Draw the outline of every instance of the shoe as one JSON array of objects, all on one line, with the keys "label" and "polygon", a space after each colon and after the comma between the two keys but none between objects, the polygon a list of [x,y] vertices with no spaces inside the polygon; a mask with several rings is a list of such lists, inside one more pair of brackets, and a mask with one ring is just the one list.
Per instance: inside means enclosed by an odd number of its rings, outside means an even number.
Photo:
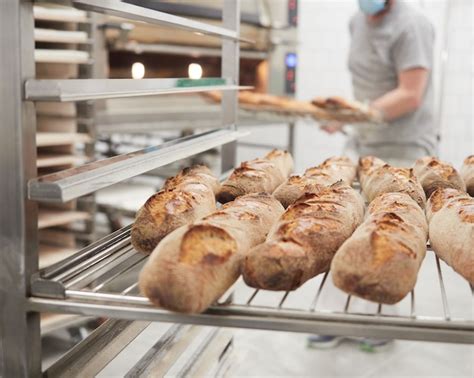
[{"label": "shoe", "polygon": [[370,353],[375,353],[387,350],[393,344],[393,340],[389,339],[377,339],[363,338],[359,343],[359,347],[362,351]]},{"label": "shoe", "polygon": [[345,338],[341,336],[321,335],[311,335],[307,337],[307,347],[309,348],[320,349],[330,349],[335,347]]}]

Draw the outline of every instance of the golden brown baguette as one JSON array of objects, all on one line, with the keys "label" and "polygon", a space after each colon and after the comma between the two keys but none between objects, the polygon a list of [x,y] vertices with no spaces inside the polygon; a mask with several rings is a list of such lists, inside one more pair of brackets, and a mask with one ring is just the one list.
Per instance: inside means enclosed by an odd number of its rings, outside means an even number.
[{"label": "golden brown baguette", "polygon": [[466,189],[465,185],[460,175],[453,166],[434,157],[427,156],[417,160],[414,165],[413,170],[424,190],[428,199],[432,192],[438,188],[453,188],[465,191]]},{"label": "golden brown baguette", "polygon": [[370,156],[359,159],[359,177],[361,184],[362,190],[369,203],[378,196],[385,193],[394,192],[406,193],[417,202],[421,208],[425,209],[426,198],[422,187],[414,174],[412,169],[393,167],[387,164],[381,165],[382,160]]},{"label": "golden brown baguette", "polygon": [[241,261],[252,247],[264,241],[271,226],[284,210],[280,203],[269,194],[252,194],[237,198],[236,200],[223,206],[220,210],[191,225],[181,227],[167,236],[154,250],[139,276],[140,291],[156,305],[170,310],[187,313],[199,313],[205,310],[226,292],[239,276]]},{"label": "golden brown baguette", "polygon": [[459,190],[451,188],[439,188],[432,193],[427,205],[427,213],[429,221],[429,233],[430,243],[436,255],[449,265],[472,285],[474,285],[474,198]]},{"label": "golden brown baguette", "polygon": [[466,158],[463,163],[460,173],[465,183],[467,192],[472,196],[474,197],[474,155],[471,155]]},{"label": "golden brown baguette", "polygon": [[340,181],[348,185],[351,185],[356,175],[356,166],[348,157],[332,157],[317,166],[307,169],[302,176],[292,176],[277,188],[273,194],[282,204],[286,208],[294,202],[305,193],[313,193],[319,191],[322,186],[328,186]]},{"label": "golden brown baguette", "polygon": [[215,195],[220,187],[219,181],[206,166],[195,166],[183,170],[177,175],[167,180],[162,190],[150,197],[137,213],[136,218],[131,230],[131,238],[132,244],[137,251],[144,253],[151,253],[162,238],[177,228],[190,223],[216,210],[216,204]]},{"label": "golden brown baguette", "polygon": [[367,219],[356,230],[350,238],[346,240],[336,253],[331,265],[332,278],[335,285],[346,293],[379,303],[392,304],[399,302],[414,288],[418,272],[425,255],[428,228],[424,212],[410,196],[404,193],[386,193],[378,197],[369,205]]},{"label": "golden brown baguette", "polygon": [[228,179],[222,185],[221,190],[217,193],[217,198],[220,203],[225,203],[245,194],[256,193],[265,193],[272,194],[277,187],[286,180],[293,168],[293,160],[290,153],[280,150],[273,150],[264,157],[245,162],[235,169]]},{"label": "golden brown baguette", "polygon": [[243,278],[248,285],[257,288],[271,290],[294,290],[311,278],[327,270],[336,251],[362,221],[364,213],[364,203],[359,193],[345,184],[338,183],[328,187],[324,188],[318,193],[306,194],[286,210],[268,235],[266,242],[252,249],[245,259],[242,270]]},{"label": "golden brown baguette", "polygon": [[365,104],[360,102],[348,100],[338,96],[324,98],[320,97],[315,98],[311,102],[312,105],[327,112],[332,119],[341,121],[352,122],[359,122],[363,121],[376,122],[381,122],[381,117],[376,110]]},{"label": "golden brown baguette", "polygon": [[359,181],[361,186],[365,184],[365,181],[368,176],[373,173],[374,170],[387,164],[386,162],[376,157],[372,156],[366,156],[359,159],[359,165],[358,163],[357,173]]}]

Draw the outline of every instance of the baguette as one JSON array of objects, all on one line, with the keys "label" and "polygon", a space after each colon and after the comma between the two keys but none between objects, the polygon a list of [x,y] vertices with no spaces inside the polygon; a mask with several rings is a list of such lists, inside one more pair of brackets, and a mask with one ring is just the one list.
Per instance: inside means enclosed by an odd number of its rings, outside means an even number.
[{"label": "baguette", "polygon": [[357,171],[359,182],[361,186],[365,184],[366,178],[372,175],[375,170],[387,164],[386,162],[376,157],[372,156],[367,156],[359,159],[359,163]]},{"label": "baguette", "polygon": [[474,199],[464,192],[451,188],[439,188],[432,193],[427,205],[427,213],[429,221],[429,235],[431,246],[436,255],[450,266],[463,277],[472,285],[474,285]]},{"label": "baguette", "polygon": [[381,165],[382,160],[370,156],[359,159],[359,174],[362,190],[369,203],[378,196],[385,193],[394,192],[406,193],[417,202],[420,207],[425,209],[426,197],[422,187],[418,181],[412,169],[404,168],[399,168],[393,167],[387,164]]},{"label": "baguette", "polygon": [[419,159],[415,162],[413,169],[415,175],[416,175],[424,190],[427,198],[438,188],[453,188],[464,191],[466,190],[463,180],[458,172],[451,165],[440,160],[434,157],[427,156]]},{"label": "baguette", "polygon": [[222,209],[190,225],[181,227],[164,238],[151,255],[141,272],[139,278],[139,286],[142,293],[156,305],[174,311],[186,313],[201,313],[221,297],[239,277],[241,262],[251,247],[263,242],[275,219],[281,215],[284,210],[280,203],[270,195],[262,193],[243,196],[228,204],[224,205]]},{"label": "baguette", "polygon": [[474,155],[471,155],[464,160],[463,165],[460,172],[463,179],[465,183],[467,192],[472,196],[474,197]]},{"label": "baguette", "polygon": [[289,207],[269,233],[266,242],[252,249],[246,257],[243,264],[242,272],[245,282],[252,287],[270,290],[294,290],[311,278],[328,270],[331,261],[338,248],[352,233],[362,221],[364,213],[364,203],[359,193],[350,187],[340,183],[322,189],[319,193],[312,193],[306,194],[295,203]]},{"label": "baguette", "polygon": [[332,277],[335,286],[349,294],[379,303],[392,304],[399,302],[414,288],[418,272],[425,255],[428,229],[424,212],[410,196],[405,193],[386,193],[376,198],[369,206],[367,219],[340,248],[337,252],[331,264]]},{"label": "baguette", "polygon": [[356,166],[348,157],[333,157],[326,160],[318,166],[307,169],[302,176],[292,176],[285,182],[278,187],[273,194],[282,204],[286,208],[294,202],[305,193],[314,193],[320,190],[322,186],[328,186],[340,181],[351,186],[356,174]]},{"label": "baguette", "polygon": [[254,193],[265,193],[272,194],[277,187],[286,180],[293,168],[293,160],[291,156],[287,151],[277,150],[273,150],[264,157],[245,162],[235,169],[228,179],[222,185],[221,190],[217,193],[217,198],[220,203],[224,203],[229,202],[242,195]]},{"label": "baguette", "polygon": [[178,175],[167,180],[162,190],[150,197],[137,213],[136,218],[131,230],[131,243],[137,251],[148,254],[152,252],[158,243],[169,233],[179,227],[192,222],[216,210],[215,194],[219,189],[220,185],[218,180],[206,166],[196,166],[182,170]]},{"label": "baguette", "polygon": [[354,101],[350,101],[338,96],[334,96],[330,97],[316,97],[310,102],[315,106],[328,110],[335,111],[344,110],[357,111],[361,111],[364,107],[364,105],[360,103]]}]

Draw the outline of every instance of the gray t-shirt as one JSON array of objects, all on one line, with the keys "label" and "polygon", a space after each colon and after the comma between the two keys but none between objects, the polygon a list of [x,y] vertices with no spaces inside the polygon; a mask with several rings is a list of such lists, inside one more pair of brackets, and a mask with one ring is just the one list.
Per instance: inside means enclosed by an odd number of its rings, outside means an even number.
[{"label": "gray t-shirt", "polygon": [[349,59],[349,68],[352,75],[352,80],[355,98],[360,101],[372,101],[394,89],[398,86],[398,73],[411,68],[427,68],[430,72],[430,76],[422,104],[416,111],[382,126],[370,125],[353,126],[354,139],[359,146],[376,151],[386,149],[396,150],[397,146],[406,149],[412,147],[418,151],[426,150],[426,155],[435,153],[437,141],[434,119],[434,97],[431,73],[433,67],[434,29],[428,19],[421,13],[407,4],[400,1],[395,1],[391,9],[379,24],[374,25],[367,22],[366,17],[362,12],[358,12],[352,19],[350,24],[351,40]]}]

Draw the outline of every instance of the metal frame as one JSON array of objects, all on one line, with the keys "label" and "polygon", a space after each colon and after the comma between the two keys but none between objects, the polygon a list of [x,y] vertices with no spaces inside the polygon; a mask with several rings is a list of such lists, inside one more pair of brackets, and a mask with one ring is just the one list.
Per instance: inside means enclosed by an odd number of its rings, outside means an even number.
[{"label": "metal frame", "polygon": [[[113,0],[72,0],[72,4],[77,8],[126,18],[148,23],[165,25],[189,30],[195,32],[223,38],[231,40],[252,43],[252,41],[240,38],[239,30],[231,27],[224,21],[224,27],[220,27],[204,23],[158,11],[126,3]],[[224,5],[223,16],[224,20],[226,11],[227,7]],[[240,25],[240,10],[238,14]]]},{"label": "metal frame", "polygon": [[24,0],[0,2],[0,113],[2,117],[0,145],[0,174],[2,178],[0,182],[0,250],[0,301],[2,309],[0,316],[0,376],[38,376],[41,370],[40,337],[40,321],[38,312],[26,312],[24,307],[25,299],[29,294],[29,276],[38,269],[37,234],[37,205],[26,199],[27,181],[36,175],[36,149],[35,140],[36,118],[33,103],[22,101],[22,81],[35,76],[34,57],[34,45],[32,4]]},{"label": "metal frame", "polygon": [[140,80],[128,79],[80,79],[58,80],[27,80],[25,84],[25,99],[32,101],[61,101],[59,102],[92,100],[116,98],[157,95],[166,94],[173,94],[201,92],[214,90],[233,91],[240,89],[248,89],[252,87],[225,84],[233,81],[232,79],[212,78],[205,78],[196,80],[186,79],[144,79]]},{"label": "metal frame", "polygon": [[173,162],[210,149],[232,141],[245,134],[232,129],[218,129],[178,139],[172,141],[127,154],[101,160],[78,167],[52,174],[29,181],[29,198],[37,200],[59,202],[65,202],[96,191],[103,188]]},{"label": "metal frame", "polygon": [[474,344],[474,324],[473,320],[455,318],[451,316],[444,284],[440,260],[436,258],[436,266],[443,309],[443,316],[419,316],[415,301],[415,290],[410,293],[410,309],[408,315],[386,315],[382,313],[383,305],[379,304],[376,313],[357,313],[350,310],[351,296],[346,296],[345,305],[337,311],[321,307],[320,298],[328,277],[328,273],[314,279],[309,283],[313,288],[313,296],[306,305],[295,307],[284,305],[290,296],[298,295],[298,291],[276,293],[276,299],[270,306],[268,303],[258,304],[258,290],[249,290],[249,296],[240,299],[229,295],[232,289],[228,291],[218,303],[202,314],[189,315],[173,313],[153,306],[148,299],[138,294],[138,273],[148,257],[135,251],[130,243],[130,226],[127,226],[69,258],[40,272],[32,278],[32,291],[35,297],[30,299],[28,305],[33,310],[52,310],[85,315],[104,316],[122,319],[156,321],[214,326],[342,335],[436,341]]},{"label": "metal frame", "polygon": [[[238,90],[238,70],[239,30],[239,1],[226,1],[224,12],[225,27],[221,28],[154,11],[116,1],[79,0],[73,1],[72,5],[140,20],[169,25],[221,37],[225,40],[223,48],[228,54],[222,69],[232,86],[173,88],[170,81],[162,80],[123,81],[119,83],[113,80],[95,80],[45,81],[35,80],[34,53],[34,24],[32,0],[0,1],[0,108],[2,137],[0,143],[0,173],[4,179],[0,181],[0,202],[2,210],[0,214],[0,301],[2,308],[0,319],[0,376],[22,376],[35,377],[41,375],[40,311],[45,309],[33,309],[28,303],[30,299],[30,277],[38,271],[37,214],[37,204],[28,199],[28,182],[36,177],[36,146],[35,142],[36,120],[33,101],[73,101],[153,94],[172,91],[183,92],[216,89]],[[227,96],[223,106],[228,135],[236,133],[235,126],[237,104],[235,95]],[[175,144],[174,161],[183,155],[182,146]],[[229,155],[229,164],[235,165],[235,155]],[[123,264],[128,261],[126,254],[119,262]],[[221,142],[232,140],[221,135]],[[170,160],[173,154],[170,148],[168,152]],[[173,85],[186,83],[174,81]]]}]

